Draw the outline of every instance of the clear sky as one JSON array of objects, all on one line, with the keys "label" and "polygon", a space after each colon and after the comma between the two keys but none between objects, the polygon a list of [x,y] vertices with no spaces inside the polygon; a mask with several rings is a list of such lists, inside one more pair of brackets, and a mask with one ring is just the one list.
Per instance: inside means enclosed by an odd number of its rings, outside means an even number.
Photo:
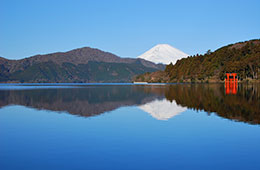
[{"label": "clear sky", "polygon": [[166,43],[171,45],[191,55],[198,53],[205,53],[208,49],[215,50],[220,47],[235,42],[260,38],[260,0],[198,0],[194,1],[182,0],[160,0],[156,1],[150,0],[145,1],[139,0],[119,1],[111,0],[59,0],[0,0],[0,56],[10,59],[18,59],[38,54],[43,54],[61,51],[67,51],[73,49],[87,46],[96,48],[113,53],[122,57],[136,57],[157,44]]}]

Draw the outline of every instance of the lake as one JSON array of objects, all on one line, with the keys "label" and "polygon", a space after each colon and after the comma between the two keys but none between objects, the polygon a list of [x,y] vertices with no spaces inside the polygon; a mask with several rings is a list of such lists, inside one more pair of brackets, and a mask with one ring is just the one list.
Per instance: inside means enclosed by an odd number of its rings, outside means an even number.
[{"label": "lake", "polygon": [[162,170],[175,169],[251,169],[260,170],[260,84],[240,84],[234,89],[229,90],[224,84],[176,84],[168,85],[162,84],[144,85],[122,84],[1,84],[0,91],[0,170],[19,169],[33,170],[60,169],[112,169],[124,170],[129,169],[158,169]]}]

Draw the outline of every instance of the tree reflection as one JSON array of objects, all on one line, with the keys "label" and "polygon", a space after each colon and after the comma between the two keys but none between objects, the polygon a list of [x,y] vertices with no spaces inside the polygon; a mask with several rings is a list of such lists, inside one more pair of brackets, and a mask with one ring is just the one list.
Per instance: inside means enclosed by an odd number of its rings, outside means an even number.
[{"label": "tree reflection", "polygon": [[176,85],[168,87],[165,93],[166,98],[170,101],[175,100],[177,104],[179,104],[184,107],[197,110],[203,110],[209,113],[209,114],[213,112],[222,117],[230,119],[237,121],[241,121],[246,122],[252,124],[260,124],[260,90],[259,84],[255,84],[245,85],[240,84],[237,91],[236,95],[228,95],[225,93],[224,84],[207,84],[209,85],[201,84],[192,84],[190,85]]},{"label": "tree reflection", "polygon": [[[78,88],[68,88],[64,89],[60,88],[46,89],[14,90],[0,90],[0,108],[9,105],[21,105],[38,109],[41,109],[66,112],[72,114],[86,117],[98,115],[118,108],[124,106],[142,106],[150,103],[149,108],[153,108],[153,110],[149,112],[161,119],[167,119],[180,112],[175,109],[183,110],[180,107],[198,110],[204,110],[210,114],[213,112],[219,116],[237,121],[241,121],[253,124],[260,124],[260,85],[258,84],[245,85],[239,84],[235,95],[230,95],[226,94],[225,84],[174,84],[176,85],[156,86],[85,86]],[[167,102],[159,102],[165,98],[171,102],[175,103],[171,113],[170,105],[166,103]],[[158,104],[150,107],[154,103]],[[165,108],[165,103],[167,104],[167,109]],[[152,112],[155,108],[157,112]],[[157,110],[155,107],[160,107]],[[161,115],[165,113],[168,115]]]}]

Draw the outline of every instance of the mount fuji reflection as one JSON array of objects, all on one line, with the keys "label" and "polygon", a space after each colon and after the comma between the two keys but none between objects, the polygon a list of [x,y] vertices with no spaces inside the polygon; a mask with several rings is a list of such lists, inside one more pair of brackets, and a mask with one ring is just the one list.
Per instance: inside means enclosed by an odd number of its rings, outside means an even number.
[{"label": "mount fuji reflection", "polygon": [[187,110],[187,108],[179,105],[174,101],[171,102],[168,100],[167,99],[159,100],[156,99],[143,105],[140,105],[139,108],[148,113],[153,117],[158,120],[167,120]]}]

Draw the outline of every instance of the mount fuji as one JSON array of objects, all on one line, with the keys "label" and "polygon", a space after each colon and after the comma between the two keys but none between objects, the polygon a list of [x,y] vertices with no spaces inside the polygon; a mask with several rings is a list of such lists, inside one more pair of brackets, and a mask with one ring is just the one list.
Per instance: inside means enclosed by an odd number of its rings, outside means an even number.
[{"label": "mount fuji", "polygon": [[140,58],[153,62],[157,64],[159,63],[166,64],[170,64],[170,63],[174,64],[176,63],[178,59],[184,58],[188,56],[189,55],[167,44],[159,44],[137,57]]}]

